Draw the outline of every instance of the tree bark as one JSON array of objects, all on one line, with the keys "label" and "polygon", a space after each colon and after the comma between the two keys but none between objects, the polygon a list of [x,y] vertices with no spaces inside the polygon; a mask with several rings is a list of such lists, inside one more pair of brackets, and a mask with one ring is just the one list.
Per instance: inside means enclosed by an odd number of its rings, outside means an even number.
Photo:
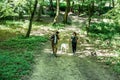
[{"label": "tree bark", "polygon": [[30,35],[30,34],[32,27],[32,23],[34,16],[37,6],[38,0],[35,0],[34,8],[30,18],[28,30],[26,36],[27,37],[31,36]]},{"label": "tree bark", "polygon": [[54,12],[53,3],[53,1],[52,0],[48,0],[50,1],[50,10]]},{"label": "tree bark", "polygon": [[89,6],[88,11],[89,16],[88,19],[88,28],[90,26],[91,22],[91,17],[93,16],[94,12],[94,1],[92,1],[92,3],[91,1],[89,5],[88,8]]},{"label": "tree bark", "polygon": [[81,11],[81,7],[79,3],[78,8],[78,16],[79,16]]},{"label": "tree bark", "polygon": [[49,11],[50,9],[50,17],[54,17],[55,16],[54,11],[53,0],[49,0],[50,4]]},{"label": "tree bark", "polygon": [[94,11],[94,1],[93,1],[89,3],[88,8],[88,26],[86,27],[87,29],[87,33],[88,35],[89,28],[91,24],[91,19],[93,15]]},{"label": "tree bark", "polygon": [[112,4],[113,8],[115,7],[115,3],[114,0],[112,0]]},{"label": "tree bark", "polygon": [[74,8],[73,10],[74,5],[74,1],[73,0],[71,8],[71,12],[74,13]]},{"label": "tree bark", "polygon": [[53,23],[54,24],[57,22],[59,14],[59,0],[56,0],[57,4],[56,16],[55,17]]},{"label": "tree bark", "polygon": [[38,21],[39,21],[42,14],[42,12],[43,8],[41,4],[40,3],[38,11],[37,15],[38,13],[37,20]]},{"label": "tree bark", "polygon": [[64,16],[64,21],[62,22],[67,23],[68,14],[70,10],[70,0],[66,0],[67,5]]}]

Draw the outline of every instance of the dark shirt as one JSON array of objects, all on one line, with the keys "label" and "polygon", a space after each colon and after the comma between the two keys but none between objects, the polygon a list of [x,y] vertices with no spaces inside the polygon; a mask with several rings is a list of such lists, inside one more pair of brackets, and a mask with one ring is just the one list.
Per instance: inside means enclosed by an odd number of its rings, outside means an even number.
[{"label": "dark shirt", "polygon": [[72,36],[71,39],[72,39],[72,43],[77,43],[78,37],[76,36]]},{"label": "dark shirt", "polygon": [[[55,34],[54,33],[51,37],[52,44],[57,44],[59,39],[59,36]],[[55,35],[56,37],[56,42],[55,39]]]}]

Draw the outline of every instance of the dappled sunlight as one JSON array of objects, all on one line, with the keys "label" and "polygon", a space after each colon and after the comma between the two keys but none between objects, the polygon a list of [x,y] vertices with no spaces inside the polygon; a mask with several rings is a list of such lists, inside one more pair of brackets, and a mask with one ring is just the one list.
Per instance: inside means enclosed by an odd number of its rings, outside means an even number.
[{"label": "dappled sunlight", "polygon": [[120,14],[119,16],[120,10],[120,0],[0,0],[0,58],[0,80],[120,80]]},{"label": "dappled sunlight", "polygon": [[47,53],[52,53],[52,50],[50,49],[44,49],[44,51],[42,52]]},{"label": "dappled sunlight", "polygon": [[48,27],[41,25],[43,26],[38,26],[40,27],[35,30],[32,30],[31,33],[31,35],[41,35],[42,36],[48,34],[49,35],[54,34],[52,33],[56,30],[50,27]]}]

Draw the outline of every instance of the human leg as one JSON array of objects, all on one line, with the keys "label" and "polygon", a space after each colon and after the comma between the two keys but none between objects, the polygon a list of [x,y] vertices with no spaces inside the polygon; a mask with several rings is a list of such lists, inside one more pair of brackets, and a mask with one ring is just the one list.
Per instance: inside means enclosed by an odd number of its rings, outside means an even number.
[{"label": "human leg", "polygon": [[57,45],[55,43],[54,48],[54,56],[58,57],[57,56],[56,54],[57,52]]},{"label": "human leg", "polygon": [[74,53],[76,53],[76,49],[77,43],[74,43]]},{"label": "human leg", "polygon": [[72,52],[75,53],[75,46],[73,42],[72,45]]}]

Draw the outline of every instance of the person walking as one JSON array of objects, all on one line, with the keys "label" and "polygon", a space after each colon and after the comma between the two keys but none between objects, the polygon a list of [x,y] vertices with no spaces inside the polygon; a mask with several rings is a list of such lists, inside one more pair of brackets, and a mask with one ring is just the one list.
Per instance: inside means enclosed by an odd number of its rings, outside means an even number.
[{"label": "person walking", "polygon": [[77,34],[76,32],[73,32],[73,35],[71,37],[72,49],[73,54],[77,53],[76,52],[77,43],[78,39]]},{"label": "person walking", "polygon": [[58,41],[60,39],[59,36],[59,32],[57,30],[51,37],[51,43],[53,54],[56,58],[57,57],[56,53],[57,53]]}]

